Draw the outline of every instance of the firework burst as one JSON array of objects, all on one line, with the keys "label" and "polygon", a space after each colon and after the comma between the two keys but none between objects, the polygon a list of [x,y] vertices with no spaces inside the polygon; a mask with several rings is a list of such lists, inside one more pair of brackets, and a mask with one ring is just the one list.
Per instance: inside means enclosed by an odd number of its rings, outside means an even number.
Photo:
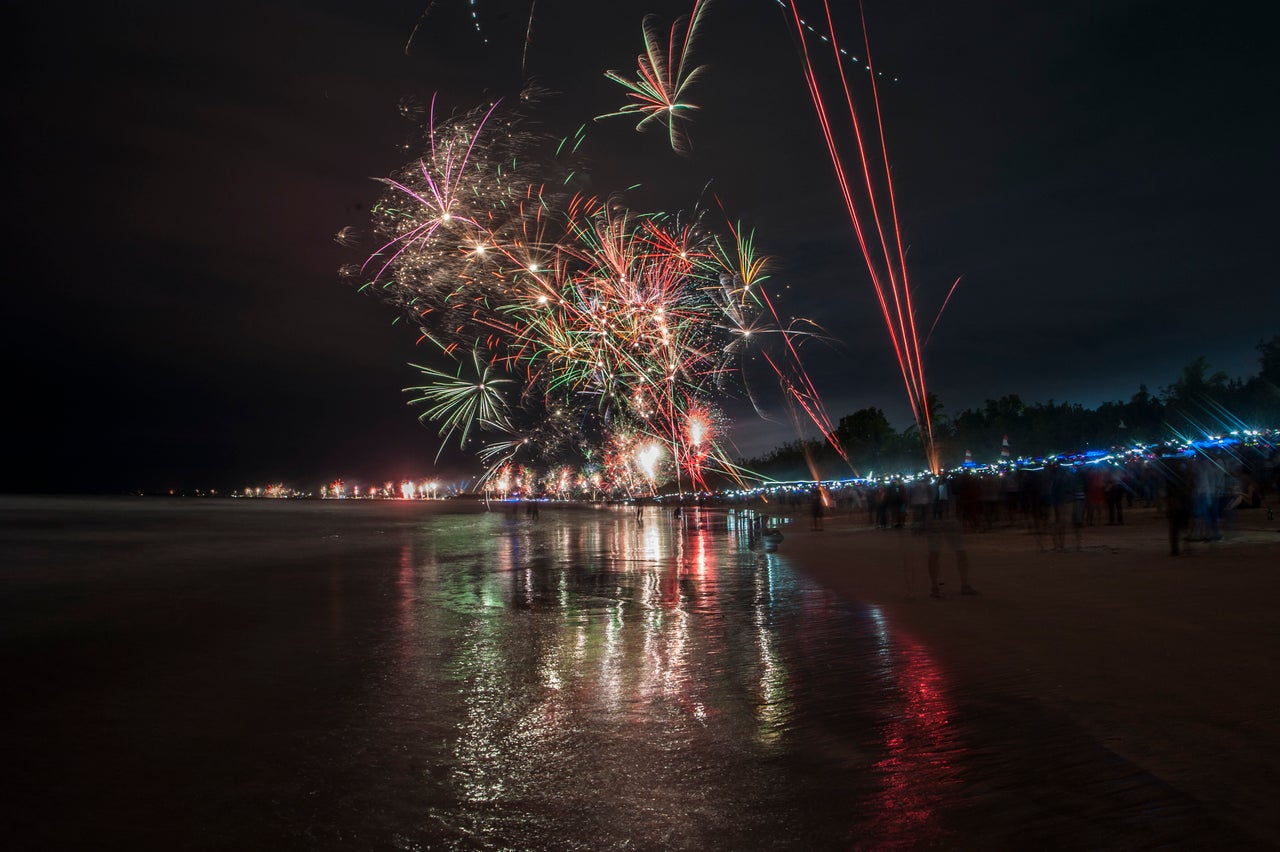
[{"label": "firework burst", "polygon": [[446,441],[456,432],[460,433],[459,445],[464,446],[474,425],[489,429],[509,429],[509,407],[501,386],[511,384],[511,379],[498,377],[490,366],[481,364],[478,353],[473,352],[470,360],[474,375],[464,377],[461,366],[454,374],[415,364],[410,365],[432,380],[429,384],[404,389],[422,394],[411,400],[410,404],[424,403],[429,406],[418,419],[439,424],[441,437]]},{"label": "firework burst", "polygon": [[744,368],[746,348],[762,351],[786,390],[809,412],[819,407],[798,359],[795,339],[812,333],[780,324],[764,287],[767,259],[756,253],[753,236],[732,225],[721,236],[702,217],[637,213],[615,198],[605,201],[564,190],[582,134],[560,141],[527,130],[519,115],[492,105],[441,120],[432,105],[419,156],[388,179],[372,214],[378,247],[359,269],[348,270],[364,288],[393,305],[422,330],[419,342],[434,346],[454,367],[415,366],[430,381],[413,389],[413,403],[426,406],[419,418],[437,427],[442,439],[465,445],[479,434],[489,480],[521,464],[593,466],[605,489],[631,494],[649,493],[666,481],[703,489],[710,469],[737,475],[722,444],[729,429],[716,400],[741,393],[754,400]]},{"label": "firework burst", "polygon": [[627,91],[628,103],[614,112],[599,116],[596,120],[620,116],[640,116],[636,129],[643,132],[655,124],[667,127],[670,145],[676,153],[689,154],[689,142],[683,124],[697,107],[687,101],[688,89],[705,72],[706,66],[691,67],[690,54],[707,4],[706,0],[696,0],[691,14],[677,19],[666,36],[656,16],[646,15],[642,22],[645,52],[638,56],[638,70],[634,79],[612,69],[604,74],[610,80],[619,84]]}]

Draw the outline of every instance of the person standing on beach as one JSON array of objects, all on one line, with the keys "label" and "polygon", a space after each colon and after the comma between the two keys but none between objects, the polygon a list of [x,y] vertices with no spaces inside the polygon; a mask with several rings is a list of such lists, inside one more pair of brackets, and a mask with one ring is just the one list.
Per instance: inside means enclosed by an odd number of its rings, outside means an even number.
[{"label": "person standing on beach", "polygon": [[[1063,468],[1060,462],[1055,461],[1046,467],[1048,478],[1048,489],[1052,551],[1065,552],[1065,533],[1069,515],[1073,514],[1075,503],[1074,473]],[[1083,510],[1080,516],[1083,522]],[[1079,505],[1083,507],[1083,499]]]},{"label": "person standing on beach", "polygon": [[1181,533],[1189,524],[1192,512],[1192,491],[1190,481],[1191,472],[1185,462],[1177,460],[1170,463],[1166,469],[1165,484],[1165,510],[1168,522],[1170,550],[1170,556],[1178,556],[1180,552],[1179,546]]},{"label": "person standing on beach", "polygon": [[824,512],[823,497],[821,489],[816,488],[812,492],[811,499],[812,530],[820,532],[823,528],[823,520]]},{"label": "person standing on beach", "polygon": [[1189,541],[1209,541],[1209,531],[1210,480],[1205,456],[1197,455],[1190,460],[1187,468],[1188,472],[1187,481],[1191,494],[1190,500],[1191,512],[1190,531],[1188,537]]},{"label": "person standing on beach", "polygon": [[1095,525],[1100,519],[1106,496],[1106,479],[1103,471],[1095,467],[1084,468],[1077,468],[1077,475],[1082,482],[1085,499],[1084,525],[1091,526]]},{"label": "person standing on beach", "polygon": [[912,484],[908,492],[911,511],[911,522],[913,532],[923,533],[927,520],[927,516],[932,514],[933,505],[936,495],[936,488],[927,478],[919,477]]},{"label": "person standing on beach", "polygon": [[1123,510],[1124,497],[1128,490],[1124,467],[1117,466],[1107,469],[1105,496],[1107,510],[1107,525],[1124,525]]},{"label": "person standing on beach", "polygon": [[1082,469],[1072,468],[1069,473],[1070,479],[1073,484],[1072,499],[1072,524],[1077,551],[1082,550],[1082,531],[1086,523],[1085,519],[1087,515],[1086,504],[1089,481]]},{"label": "person standing on beach", "polygon": [[[939,517],[932,512],[924,511],[917,516],[921,522],[919,529],[925,537],[928,550],[928,569],[931,585],[930,597],[942,598],[940,575],[942,550],[944,546],[955,554],[961,595],[977,595],[978,591],[970,584],[970,568],[963,538],[962,521],[953,505]],[[914,487],[922,489],[912,501],[925,506],[932,497],[936,504],[937,486],[921,478]]]}]

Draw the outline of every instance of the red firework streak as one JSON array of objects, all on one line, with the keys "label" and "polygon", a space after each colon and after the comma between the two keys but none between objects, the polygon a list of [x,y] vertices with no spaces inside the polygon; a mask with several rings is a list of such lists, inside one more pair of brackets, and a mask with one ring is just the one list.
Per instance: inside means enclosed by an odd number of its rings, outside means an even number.
[{"label": "red firework streak", "polygon": [[[879,163],[871,163],[834,29],[828,0],[823,0],[831,46],[840,78],[844,102],[852,127],[865,194],[860,208],[837,143],[825,96],[815,73],[802,20],[794,0],[787,1],[799,40],[806,81],[846,209],[859,244],[884,318],[931,469],[937,472],[939,464],[934,444],[919,338],[905,263],[905,258],[885,140],[864,15],[862,21],[874,112],[874,127],[879,143]],[[883,167],[883,185],[878,183]]]},{"label": "red firework streak", "polygon": [[[848,465],[852,464],[835,431],[835,427],[823,405],[817,390],[804,368],[803,363],[795,346],[792,330],[784,325],[765,288],[759,285],[755,291],[763,305],[767,308],[782,336],[788,358],[775,360],[766,350],[760,352],[777,376],[786,398],[798,405],[819,429],[829,444]],[[735,240],[739,239],[738,229],[726,218],[726,223]],[[816,480],[821,478],[813,462],[809,459],[809,467]],[[750,274],[743,272],[744,282],[750,287]],[[717,195],[716,200],[723,212],[724,206]]]},{"label": "red firework streak", "polygon": [[[790,332],[784,329],[782,336],[793,368],[790,374],[766,352],[762,353],[779,378],[784,389],[820,429],[829,443],[847,464],[852,464],[835,431],[835,427],[821,402],[820,396],[804,369]],[[760,287],[760,295],[775,321],[781,328],[781,319],[764,289]],[[811,461],[810,467],[815,479],[821,479]]]}]

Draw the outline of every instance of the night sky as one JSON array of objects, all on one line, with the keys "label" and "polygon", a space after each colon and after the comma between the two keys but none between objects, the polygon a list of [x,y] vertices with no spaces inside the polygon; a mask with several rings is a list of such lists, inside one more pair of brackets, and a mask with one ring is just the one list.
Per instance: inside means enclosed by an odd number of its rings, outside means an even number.
[{"label": "night sky", "polygon": [[[333,241],[343,226],[365,226],[383,176],[409,159],[399,147],[413,130],[398,107],[438,97],[439,109],[467,109],[497,95],[514,101],[527,77],[558,94],[531,115],[559,133],[589,122],[592,191],[604,195],[642,182],[635,206],[675,210],[695,206],[707,184],[771,257],[784,313],[819,320],[835,341],[804,350],[809,370],[833,418],[878,405],[900,429],[910,421],[906,396],[805,90],[795,44],[774,0],[715,0],[695,57],[710,68],[693,93],[692,157],[674,156],[661,132],[637,134],[628,120],[590,121],[624,102],[605,69],[633,72],[644,12],[674,19],[692,2],[537,0],[523,76],[528,1],[477,0],[478,34],[466,0],[408,1],[24,5],[10,25],[8,227],[10,253],[4,343],[11,376],[1,491],[90,492],[237,487],[281,481],[310,490],[333,478],[377,481],[430,475],[439,438],[418,422],[401,389],[414,382],[415,331],[336,274],[364,254]],[[876,66],[899,80],[882,88],[884,122],[921,323],[926,332],[954,279],[963,277],[926,350],[927,380],[951,414],[1004,394],[1096,404],[1167,384],[1198,354],[1233,377],[1256,373],[1256,343],[1280,332],[1280,289],[1275,279],[1278,75],[1268,28],[1233,4],[1064,0],[1038,3],[867,0],[867,22]],[[782,415],[773,423],[743,417],[733,434],[740,455],[752,456],[798,435]],[[446,474],[473,475],[480,464],[448,460]],[[863,37],[855,16],[836,23],[851,41]]]}]

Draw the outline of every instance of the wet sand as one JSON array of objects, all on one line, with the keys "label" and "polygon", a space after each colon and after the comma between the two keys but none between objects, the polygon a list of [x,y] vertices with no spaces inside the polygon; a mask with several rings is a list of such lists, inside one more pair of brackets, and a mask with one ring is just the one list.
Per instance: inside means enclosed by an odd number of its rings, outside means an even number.
[{"label": "wet sand", "polygon": [[747,549],[746,530],[717,512],[638,524],[627,507],[549,508],[538,521],[459,504],[33,499],[0,500],[0,656],[8,690],[0,708],[7,848],[153,849],[508,848],[533,849],[1237,849],[1276,845],[1276,689],[1269,677],[1276,644],[1267,595],[1278,534],[1254,529],[1175,561],[1164,556],[1160,519],[1141,515],[1129,528],[1089,530],[1081,553],[1039,553],[1034,537],[1009,529],[969,537],[980,597],[929,598],[923,548],[911,533],[869,530],[845,516],[812,533],[801,514],[770,558]]},{"label": "wet sand", "polygon": [[942,556],[943,599],[930,598],[924,543],[908,530],[880,530],[867,526],[865,513],[827,516],[823,531],[811,531],[807,512],[793,516],[778,552],[798,569],[850,600],[878,604],[899,628],[927,646],[946,667],[958,693],[1001,694],[1031,703],[1081,729],[1103,747],[1185,794],[1263,844],[1280,846],[1280,812],[1273,807],[1280,792],[1280,617],[1280,515],[1268,522],[1265,509],[1243,511],[1221,542],[1184,545],[1183,556],[1169,556],[1166,520],[1151,508],[1127,512],[1125,525],[1085,527],[1079,551],[1069,530],[1066,552],[1055,552],[1025,529],[1005,526],[964,536],[977,596],[960,596],[954,555]]}]

